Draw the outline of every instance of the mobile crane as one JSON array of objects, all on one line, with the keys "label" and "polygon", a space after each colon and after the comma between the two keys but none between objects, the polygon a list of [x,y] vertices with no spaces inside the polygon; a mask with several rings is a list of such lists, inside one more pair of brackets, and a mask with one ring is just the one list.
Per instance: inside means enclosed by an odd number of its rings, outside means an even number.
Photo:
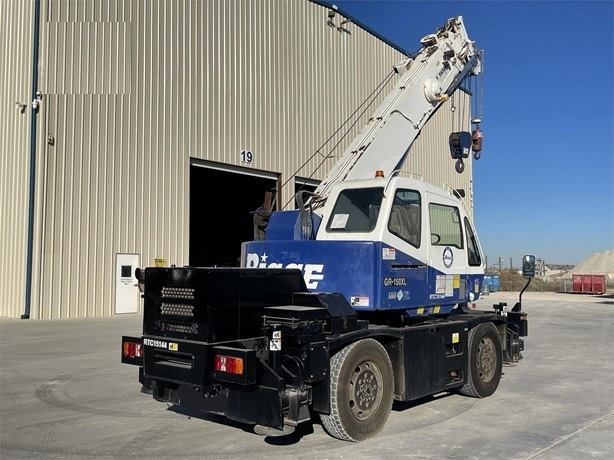
[{"label": "mobile crane", "polygon": [[[527,314],[521,310],[521,298],[511,310],[502,302],[488,312],[472,308],[480,293],[485,264],[471,217],[458,193],[398,173],[423,125],[468,75],[481,72],[481,53],[467,35],[461,16],[449,19],[436,33],[422,38],[420,51],[394,67],[401,75],[396,86],[312,195],[298,197],[299,209],[272,212],[263,239],[242,243],[241,267],[151,267],[136,270],[144,301],[142,337],[122,336],[122,362],[138,366],[142,390],[158,400],[252,425],[258,434],[283,436],[317,413],[327,434],[343,440],[362,441],[382,431],[394,401],[409,401],[441,392],[458,392],[479,399],[493,394],[499,385],[504,362],[516,363],[521,357],[528,328]],[[481,149],[469,133],[454,133],[450,138],[451,153],[461,173],[463,159]],[[534,257],[528,255],[523,266],[528,285],[534,273]]]}]

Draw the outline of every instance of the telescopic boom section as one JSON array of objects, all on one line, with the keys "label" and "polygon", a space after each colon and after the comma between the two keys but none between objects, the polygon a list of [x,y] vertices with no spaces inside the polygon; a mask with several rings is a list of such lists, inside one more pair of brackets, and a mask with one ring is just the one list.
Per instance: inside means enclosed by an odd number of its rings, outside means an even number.
[{"label": "telescopic boom section", "polygon": [[330,192],[330,187],[336,182],[357,179],[373,178],[376,170],[382,170],[385,178],[401,167],[413,143],[428,120],[449,97],[468,74],[477,75],[481,73],[481,55],[467,35],[462,16],[448,19],[446,24],[435,33],[425,36],[421,41],[422,47],[418,53],[394,66],[395,71],[402,75],[395,87],[377,110],[374,115],[317,188],[311,204],[316,207],[324,202]]}]

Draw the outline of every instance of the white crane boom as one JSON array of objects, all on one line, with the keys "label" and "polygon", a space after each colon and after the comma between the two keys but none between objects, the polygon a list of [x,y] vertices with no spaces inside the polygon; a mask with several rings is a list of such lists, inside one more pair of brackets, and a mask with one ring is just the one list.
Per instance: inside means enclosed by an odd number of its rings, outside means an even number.
[{"label": "white crane boom", "polygon": [[422,47],[415,56],[408,58],[393,67],[401,76],[394,89],[386,98],[360,133],[354,140],[315,191],[312,202],[316,207],[325,201],[333,184],[340,181],[373,178],[376,170],[383,171],[385,178],[401,167],[413,143],[428,120],[449,97],[468,74],[476,75],[481,73],[481,55],[467,35],[462,16],[449,19],[435,34],[428,35],[421,39]]}]

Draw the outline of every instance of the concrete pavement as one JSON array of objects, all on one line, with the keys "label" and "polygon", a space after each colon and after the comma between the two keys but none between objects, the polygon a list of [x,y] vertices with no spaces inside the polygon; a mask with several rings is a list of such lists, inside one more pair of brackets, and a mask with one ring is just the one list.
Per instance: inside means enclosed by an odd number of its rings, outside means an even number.
[{"label": "concrete pavement", "polygon": [[[611,296],[590,296],[574,294],[524,293],[523,308],[529,316],[529,336],[525,338],[524,357],[516,367],[506,367],[499,388],[493,396],[479,400],[450,393],[407,404],[396,403],[382,434],[359,444],[340,441],[327,435],[317,420],[300,425],[294,434],[281,438],[262,437],[253,433],[251,426],[244,426],[216,416],[187,414],[141,393],[136,367],[120,364],[120,336],[141,334],[141,315],[126,315],[101,318],[58,320],[38,320],[0,319],[0,456],[3,460],[40,459],[231,459],[235,458],[358,459],[574,459],[614,458],[614,301]],[[477,301],[478,308],[490,309],[491,304],[506,300],[511,308],[516,301],[514,294],[495,292]]]}]

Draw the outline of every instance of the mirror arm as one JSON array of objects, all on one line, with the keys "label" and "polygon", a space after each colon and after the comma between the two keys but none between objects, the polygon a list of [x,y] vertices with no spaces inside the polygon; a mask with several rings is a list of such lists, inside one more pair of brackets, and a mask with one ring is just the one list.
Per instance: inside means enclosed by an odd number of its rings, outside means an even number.
[{"label": "mirror arm", "polygon": [[531,282],[532,278],[529,278],[527,281],[526,285],[524,287],[521,291],[519,295],[519,301],[516,303],[512,309],[513,312],[520,312],[521,310],[522,295]]}]

